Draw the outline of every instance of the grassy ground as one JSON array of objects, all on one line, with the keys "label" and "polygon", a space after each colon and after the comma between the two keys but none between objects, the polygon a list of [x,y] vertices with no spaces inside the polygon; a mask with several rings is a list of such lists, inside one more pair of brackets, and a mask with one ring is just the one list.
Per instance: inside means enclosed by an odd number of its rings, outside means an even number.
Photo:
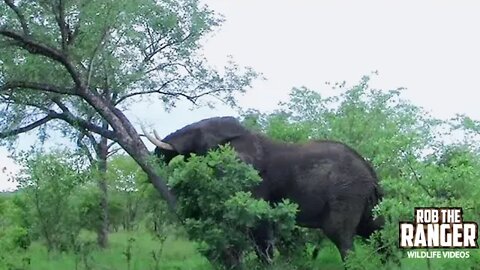
[{"label": "grassy ground", "polygon": [[[181,270],[212,269],[210,263],[196,251],[194,244],[184,239],[171,237],[166,239],[163,245],[158,239],[154,239],[150,234],[137,232],[130,233],[126,232],[111,233],[109,249],[101,250],[95,247],[95,236],[91,234],[82,235],[82,241],[92,243],[91,246],[87,245],[81,251],[65,253],[48,253],[45,247],[39,243],[34,243],[25,254],[10,254],[18,268],[11,269],[48,270],[90,269],[101,270]],[[407,269],[412,270],[435,269],[466,269],[465,261],[459,260],[436,259],[429,262],[425,259],[403,259],[401,268],[394,266],[384,266],[384,269],[402,270]],[[300,269],[319,269],[340,270],[344,269],[337,250],[331,243],[325,240],[316,262],[311,262],[309,267]],[[267,270],[291,270],[296,269],[286,263],[279,262]],[[358,265],[358,269],[368,269],[368,261],[363,265]],[[472,253],[480,251],[471,249]],[[256,269],[264,269],[262,266]],[[18,267],[22,265],[27,267]]]},{"label": "grassy ground", "polygon": [[[61,270],[74,269],[119,270],[174,270],[193,270],[212,269],[210,263],[196,251],[195,244],[184,239],[171,237],[167,238],[163,244],[148,233],[132,232],[121,232],[111,234],[109,248],[102,250],[95,247],[95,236],[91,234],[81,235],[82,242],[91,243],[91,245],[85,245],[82,251],[72,252],[54,252],[48,253],[44,245],[34,242],[26,253],[14,255],[18,269],[41,270],[50,270],[57,269]],[[315,265],[322,266],[322,269],[343,269],[338,253],[332,245],[323,248]],[[293,269],[284,263],[279,263],[268,269]]]},{"label": "grassy ground", "polygon": [[163,245],[147,233],[132,233],[123,232],[110,235],[110,244],[108,249],[102,250],[95,248],[92,243],[92,247],[86,246],[83,251],[76,253],[48,253],[45,247],[38,243],[34,243],[30,248],[27,255],[30,259],[30,265],[29,269],[33,270],[72,269],[118,270],[179,269],[211,269],[210,265],[207,260],[198,253],[192,243],[181,239],[167,238]]}]

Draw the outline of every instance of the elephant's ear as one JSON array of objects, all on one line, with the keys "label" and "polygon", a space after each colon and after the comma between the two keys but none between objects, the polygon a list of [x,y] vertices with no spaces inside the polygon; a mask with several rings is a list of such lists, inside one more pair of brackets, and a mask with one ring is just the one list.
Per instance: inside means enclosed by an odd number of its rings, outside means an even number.
[{"label": "elephant's ear", "polygon": [[200,139],[201,134],[200,130],[196,129],[191,129],[187,132],[183,132],[182,134],[178,134],[174,133],[168,136],[164,139],[164,141],[171,145],[175,150],[177,152],[180,154],[184,155],[190,153],[195,152],[194,149],[197,148],[197,141],[199,137]]},{"label": "elephant's ear", "polygon": [[179,136],[175,136],[169,139],[168,143],[172,145],[178,153],[183,154],[191,153],[204,154],[209,150],[227,143],[232,139],[245,134],[248,132],[245,128],[230,128],[221,125],[219,126],[216,125],[208,127],[203,127],[191,128],[186,132]]},{"label": "elephant's ear", "polygon": [[202,153],[206,153],[207,151],[220,145],[223,145],[229,142],[233,139],[245,134],[245,130],[239,131],[241,130],[217,130],[216,132],[210,131],[204,131],[200,132],[201,140],[200,138],[201,143],[197,146]]}]

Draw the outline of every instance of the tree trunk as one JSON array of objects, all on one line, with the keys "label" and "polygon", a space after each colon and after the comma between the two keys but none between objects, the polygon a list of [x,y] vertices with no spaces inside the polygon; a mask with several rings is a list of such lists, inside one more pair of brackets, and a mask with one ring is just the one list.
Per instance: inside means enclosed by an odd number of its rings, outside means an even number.
[{"label": "tree trunk", "polygon": [[169,189],[164,180],[156,171],[155,166],[149,162],[150,158],[150,153],[131,123],[121,111],[108,104],[108,102],[84,88],[80,87],[80,96],[83,98],[108,122],[115,132],[117,141],[122,147],[137,163],[147,175],[152,184],[166,201],[170,211],[175,213],[176,199]]},{"label": "tree trunk", "polygon": [[[108,245],[108,236],[109,222],[108,195],[107,172],[108,139],[103,136],[98,146],[98,185],[100,192],[100,199],[99,203],[100,211],[100,223],[97,229],[97,239],[98,245],[102,248],[106,248]],[[108,124],[104,121],[103,127],[108,129]]]},{"label": "tree trunk", "polygon": [[53,247],[53,242],[50,236],[50,234],[48,230],[47,222],[45,221],[46,217],[42,212],[42,208],[40,205],[38,194],[38,187],[36,187],[34,193],[36,211],[40,221],[41,230],[45,239],[47,243],[47,250],[49,254],[52,251]]}]

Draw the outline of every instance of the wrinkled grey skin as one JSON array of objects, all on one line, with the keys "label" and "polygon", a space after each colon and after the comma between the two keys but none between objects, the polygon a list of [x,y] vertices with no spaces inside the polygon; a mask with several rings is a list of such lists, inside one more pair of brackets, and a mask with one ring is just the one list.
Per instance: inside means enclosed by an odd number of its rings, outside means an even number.
[{"label": "wrinkled grey skin", "polygon": [[[372,209],[379,201],[380,195],[377,177],[371,166],[355,151],[342,143],[331,141],[314,141],[304,144],[293,144],[274,141],[260,134],[253,133],[242,126],[239,121],[232,117],[218,117],[203,120],[187,126],[165,137],[163,141],[174,147],[175,151],[161,149],[157,147],[155,151],[156,155],[163,155],[166,163],[179,154],[187,156],[192,153],[206,154],[209,149],[228,143],[234,148],[242,160],[254,166],[263,180],[253,191],[254,196],[275,203],[287,198],[297,203],[300,211],[297,216],[297,223],[301,226],[312,228],[320,228],[335,243],[343,259],[353,247],[353,236],[358,235],[366,237],[382,226],[381,221],[372,219]],[[266,224],[257,229],[255,236],[261,255],[269,257],[272,255],[271,232]]]}]

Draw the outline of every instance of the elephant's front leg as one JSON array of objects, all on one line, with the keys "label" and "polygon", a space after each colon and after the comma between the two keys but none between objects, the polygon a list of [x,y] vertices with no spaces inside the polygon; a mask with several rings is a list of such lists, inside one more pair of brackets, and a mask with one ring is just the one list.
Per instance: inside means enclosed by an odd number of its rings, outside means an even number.
[{"label": "elephant's front leg", "polygon": [[271,223],[264,221],[252,231],[253,237],[255,244],[255,251],[258,257],[262,262],[270,264],[273,260],[274,250],[274,242],[273,227]]},{"label": "elephant's front leg", "polygon": [[[253,239],[255,243],[255,251],[258,257],[262,262],[270,264],[273,260],[274,250],[274,231],[272,223],[267,221],[262,221],[257,227],[252,230]],[[263,180],[252,190],[252,194],[254,198],[263,200],[271,202],[271,190],[268,184],[269,182],[262,170],[259,170],[259,173]]]}]

